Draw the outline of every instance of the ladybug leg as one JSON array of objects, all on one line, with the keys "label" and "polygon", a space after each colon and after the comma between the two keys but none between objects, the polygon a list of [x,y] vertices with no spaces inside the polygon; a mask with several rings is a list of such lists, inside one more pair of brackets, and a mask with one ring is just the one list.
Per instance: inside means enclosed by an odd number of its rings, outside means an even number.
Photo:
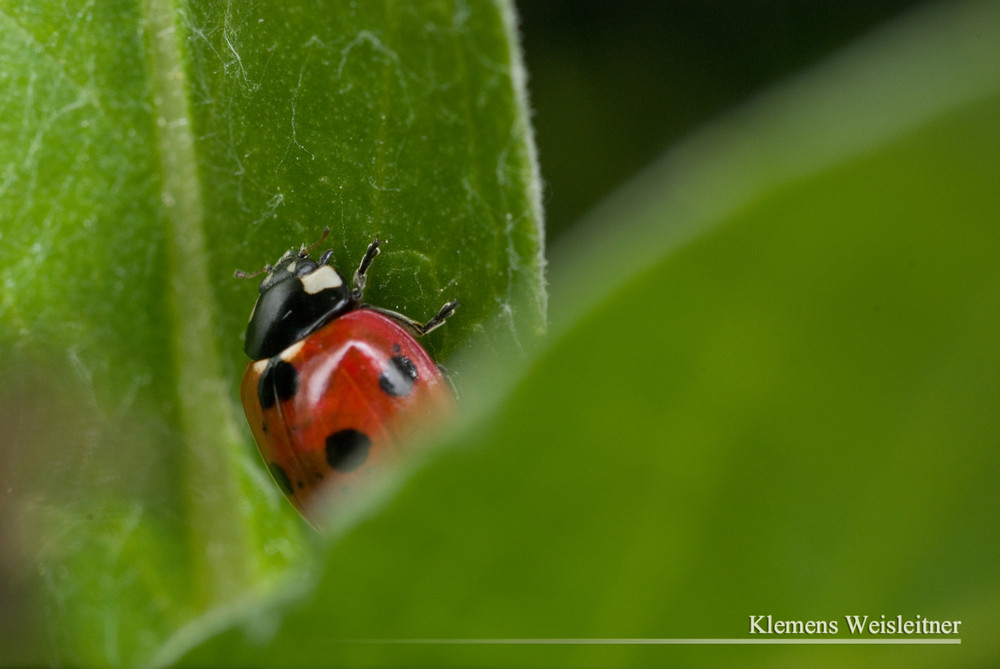
[{"label": "ladybug leg", "polygon": [[444,323],[446,319],[453,315],[456,308],[462,305],[456,300],[451,300],[444,305],[434,317],[421,326],[421,335],[426,334]]},{"label": "ladybug leg", "polygon": [[453,373],[439,363],[436,366],[443,379],[445,380],[456,398],[460,398],[459,388]]},{"label": "ladybug leg", "polygon": [[329,249],[319,256],[317,260],[317,265],[321,266],[329,264],[333,256],[333,249]]},{"label": "ladybug leg", "polygon": [[357,270],[354,274],[352,280],[352,297],[356,300],[360,300],[363,294],[366,283],[366,273],[376,256],[380,253],[379,246],[382,242],[376,237],[374,241],[369,245],[363,258]]},{"label": "ladybug leg", "polygon": [[456,300],[452,300],[445,304],[434,317],[423,324],[397,312],[366,304],[360,305],[364,308],[372,310],[391,318],[415,336],[421,336],[430,332],[443,324],[445,320],[454,314],[455,309],[462,305]]}]

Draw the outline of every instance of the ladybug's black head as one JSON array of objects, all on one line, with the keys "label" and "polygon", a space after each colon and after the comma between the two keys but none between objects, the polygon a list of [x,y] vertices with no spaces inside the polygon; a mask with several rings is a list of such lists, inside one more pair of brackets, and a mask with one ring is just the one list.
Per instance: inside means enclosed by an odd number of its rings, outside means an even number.
[{"label": "ladybug's black head", "polygon": [[262,294],[273,285],[284,280],[308,276],[321,266],[333,268],[328,265],[329,259],[325,254],[321,256],[318,262],[311,259],[308,250],[299,248],[292,248],[280,257],[274,266],[269,265],[265,268],[266,274],[259,287],[259,292]]},{"label": "ladybug's black head", "polygon": [[332,319],[357,307],[351,291],[343,276],[329,263],[333,250],[324,252],[317,260],[310,259],[308,248],[292,248],[282,256],[275,265],[266,267],[266,274],[259,287],[259,295],[246,330],[244,349],[248,356],[255,360],[273,357],[289,346],[321,327]]}]

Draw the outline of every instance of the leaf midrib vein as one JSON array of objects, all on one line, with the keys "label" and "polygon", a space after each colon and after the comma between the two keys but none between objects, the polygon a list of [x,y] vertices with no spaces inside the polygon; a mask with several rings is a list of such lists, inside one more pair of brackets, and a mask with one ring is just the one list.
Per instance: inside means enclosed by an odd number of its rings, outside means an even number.
[{"label": "leaf midrib vein", "polygon": [[205,214],[190,107],[185,55],[182,51],[184,31],[183,18],[168,0],[146,0],[150,76],[162,182],[162,202],[166,228],[169,280],[167,285],[169,322],[164,325],[171,328],[177,399],[182,441],[178,453],[184,473],[181,496],[187,507],[194,603],[205,606],[231,599],[245,590],[251,561],[245,526],[237,516],[239,490],[237,454],[238,433],[226,400],[227,390],[212,316],[218,311],[208,272],[209,260],[204,232]]}]

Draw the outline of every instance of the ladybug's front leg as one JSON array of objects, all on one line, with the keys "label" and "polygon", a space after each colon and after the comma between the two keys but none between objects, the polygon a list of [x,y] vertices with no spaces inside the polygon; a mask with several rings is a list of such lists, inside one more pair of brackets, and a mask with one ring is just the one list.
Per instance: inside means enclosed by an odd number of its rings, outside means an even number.
[{"label": "ladybug's front leg", "polygon": [[357,270],[352,277],[352,296],[354,300],[360,301],[363,295],[366,283],[366,273],[375,258],[380,252],[379,247],[381,241],[376,237],[374,241],[369,245],[365,254]]}]

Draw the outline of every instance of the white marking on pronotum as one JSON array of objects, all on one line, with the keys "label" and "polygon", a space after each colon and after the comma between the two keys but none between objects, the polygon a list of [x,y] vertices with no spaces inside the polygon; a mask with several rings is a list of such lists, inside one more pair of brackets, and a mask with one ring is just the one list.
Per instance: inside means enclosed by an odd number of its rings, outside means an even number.
[{"label": "white marking on pronotum", "polygon": [[253,369],[256,374],[262,375],[270,359],[264,358],[253,363]]},{"label": "white marking on pronotum", "polygon": [[300,340],[292,344],[286,348],[279,354],[281,359],[286,362],[292,362],[304,344],[305,339],[300,339]]},{"label": "white marking on pronotum", "polygon": [[329,265],[325,265],[320,267],[311,273],[301,278],[302,284],[306,293],[311,294],[315,294],[323,290],[340,287],[343,283],[341,278],[337,272]]}]

